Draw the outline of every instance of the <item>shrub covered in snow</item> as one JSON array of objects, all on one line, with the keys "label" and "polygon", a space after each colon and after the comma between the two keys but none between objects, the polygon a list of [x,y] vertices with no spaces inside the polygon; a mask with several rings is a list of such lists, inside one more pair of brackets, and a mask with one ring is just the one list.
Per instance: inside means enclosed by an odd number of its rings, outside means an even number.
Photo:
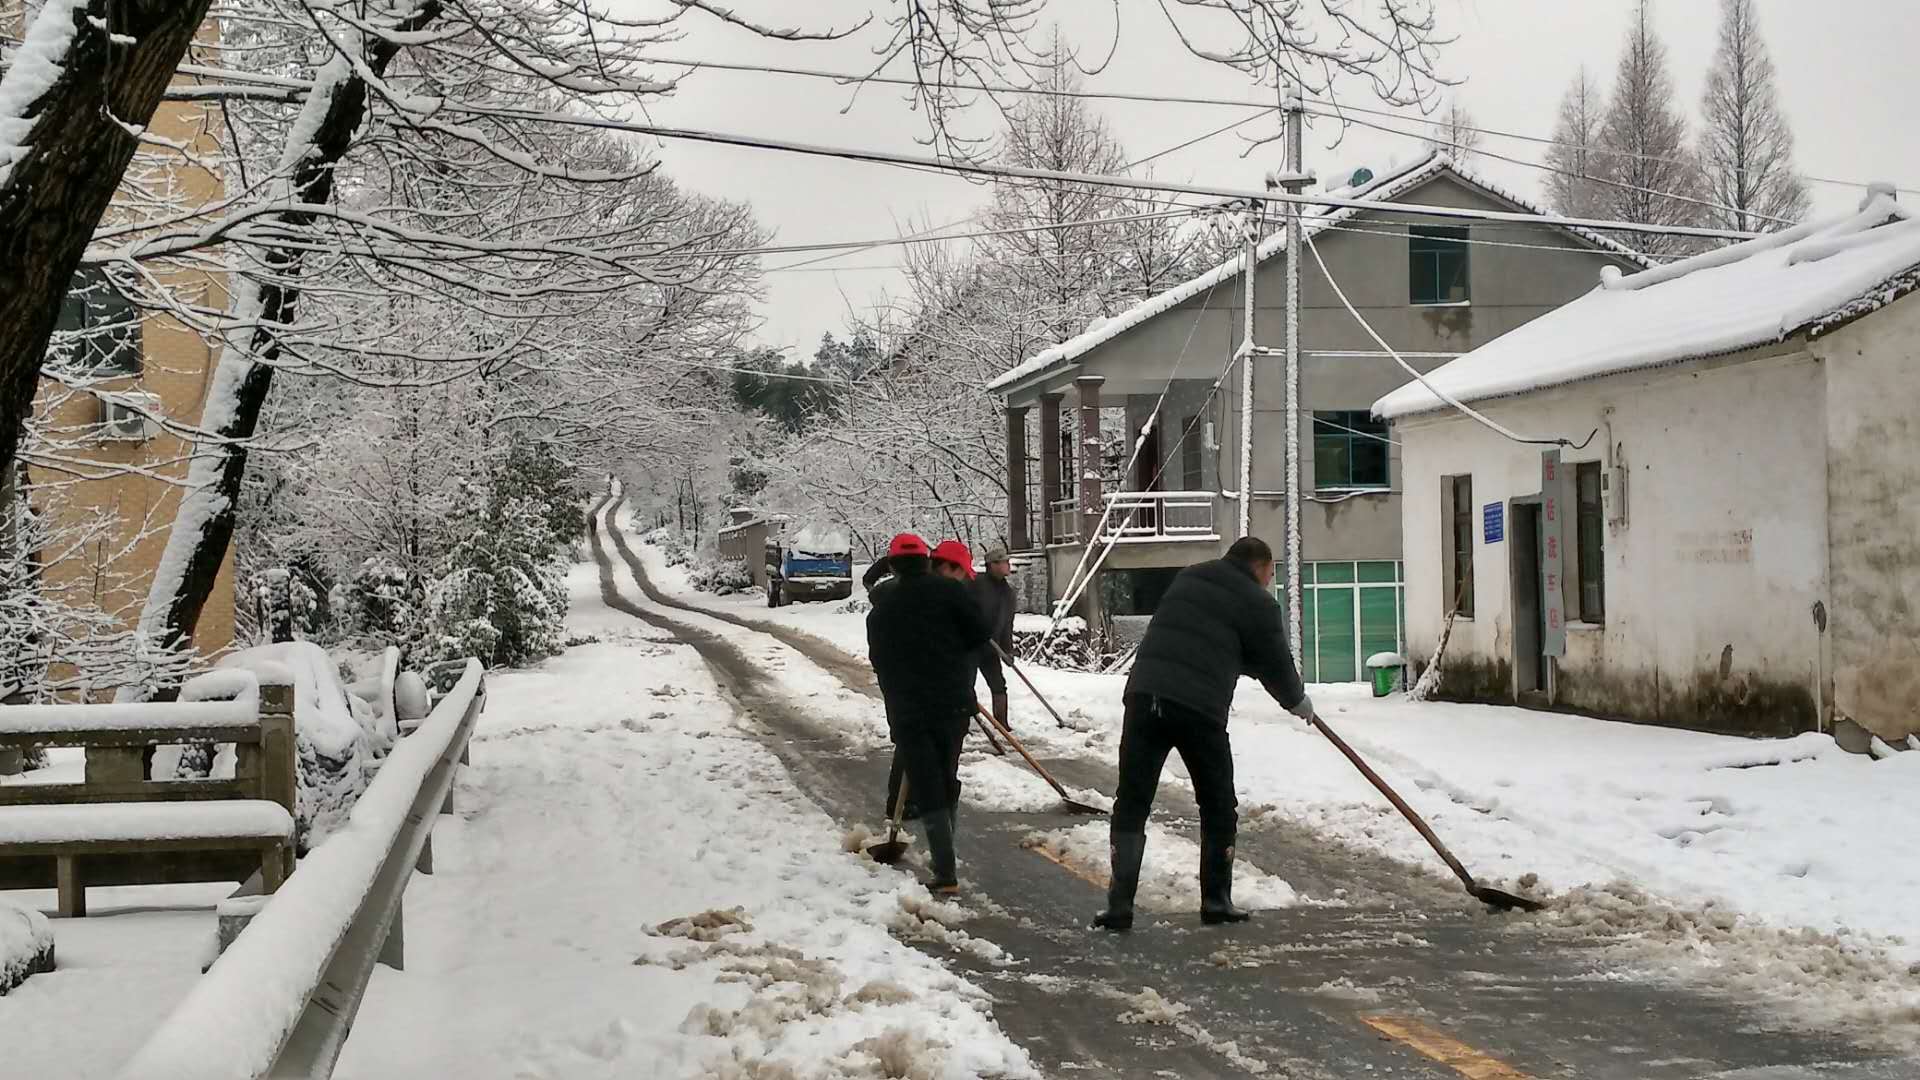
[{"label": "shrub covered in snow", "polygon": [[258,646],[233,653],[220,662],[219,668],[255,671],[266,680],[281,680],[291,671],[294,684],[296,752],[297,756],[296,841],[302,853],[319,843],[343,822],[366,783],[366,764],[389,744],[370,707],[347,691],[340,681],[335,664],[319,646],[310,642],[290,642]]},{"label": "shrub covered in snow", "polygon": [[383,556],[373,556],[364,560],[339,591],[344,627],[348,635],[397,644],[407,642],[418,633],[425,599],[418,584],[409,580],[408,572],[397,563]]},{"label": "shrub covered in snow", "polygon": [[692,560],[692,551],[682,535],[669,528],[660,528],[647,533],[643,538],[643,542],[660,548],[665,562],[670,567],[688,565]]},{"label": "shrub covered in snow", "polygon": [[721,558],[703,555],[695,558],[689,565],[688,580],[692,587],[698,590],[723,595],[752,591],[756,587],[746,563],[742,560]]},{"label": "shrub covered in snow", "polygon": [[313,589],[286,567],[274,567],[260,573],[253,581],[253,597],[255,608],[259,615],[260,630],[271,642],[285,642],[310,638],[316,630],[317,596]]},{"label": "shrub covered in snow", "polygon": [[54,956],[54,934],[46,917],[38,911],[0,901],[0,997],[33,974],[51,970]]},{"label": "shrub covered in snow", "polygon": [[1046,633],[1047,619],[1018,619],[1014,633],[1015,655],[1021,660],[1061,670],[1084,672],[1102,672],[1119,658],[1107,635],[1093,633],[1084,619],[1069,615],[1049,637]]}]

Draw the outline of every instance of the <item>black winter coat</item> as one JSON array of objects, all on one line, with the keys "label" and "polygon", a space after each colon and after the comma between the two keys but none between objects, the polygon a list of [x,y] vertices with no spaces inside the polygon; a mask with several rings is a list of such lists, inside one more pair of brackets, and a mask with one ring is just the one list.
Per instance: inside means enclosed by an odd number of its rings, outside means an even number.
[{"label": "black winter coat", "polygon": [[886,586],[883,602],[876,602],[867,617],[869,655],[884,698],[890,724],[930,724],[972,714],[978,653],[989,639],[989,628],[974,599],[962,583],[930,573],[901,575]]},{"label": "black winter coat", "polygon": [[971,582],[970,587],[989,625],[993,641],[1010,656],[1013,652],[1013,628],[1016,604],[1012,588],[1006,581],[994,578],[990,573],[981,573]]},{"label": "black winter coat", "polygon": [[1163,697],[1225,723],[1239,677],[1246,675],[1259,679],[1284,707],[1291,708],[1306,696],[1280,619],[1280,607],[1246,568],[1223,559],[1192,565],[1179,573],[1158,604],[1132,666],[1125,694]]}]

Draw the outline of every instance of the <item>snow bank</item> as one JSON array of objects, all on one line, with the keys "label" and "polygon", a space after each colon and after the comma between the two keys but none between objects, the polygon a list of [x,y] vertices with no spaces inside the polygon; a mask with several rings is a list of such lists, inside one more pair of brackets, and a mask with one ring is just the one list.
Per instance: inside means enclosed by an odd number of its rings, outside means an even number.
[{"label": "snow bank", "polygon": [[[1009,749],[1006,757],[990,756],[983,752],[971,751],[963,758],[960,770],[963,807],[1005,813],[1037,813],[1060,810],[1062,798]],[[1069,787],[1069,795],[1076,800],[1105,809],[1111,809],[1111,798],[1090,789]]]},{"label": "snow bank", "polygon": [[48,919],[39,911],[18,907],[0,900],[0,997],[32,975],[51,968],[54,945],[54,936]]},{"label": "snow bank", "polygon": [[444,700],[424,725],[396,748],[340,829],[325,843],[317,847],[119,1074],[126,1080],[251,1080],[269,1068],[303,1010],[388,856],[428,774],[445,753],[482,678],[479,661],[470,661],[457,689]]}]

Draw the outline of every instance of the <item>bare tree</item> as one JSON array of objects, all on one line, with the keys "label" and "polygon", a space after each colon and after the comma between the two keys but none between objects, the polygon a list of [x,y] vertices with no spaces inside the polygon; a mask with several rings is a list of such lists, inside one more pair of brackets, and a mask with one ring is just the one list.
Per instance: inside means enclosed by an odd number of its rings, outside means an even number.
[{"label": "bare tree", "polygon": [[1700,154],[1710,197],[1725,209],[1711,211],[1713,223],[1729,229],[1754,232],[1778,227],[1806,216],[1810,203],[1807,187],[1793,169],[1793,136],[1777,99],[1774,68],[1760,28],[1753,0],[1722,0],[1718,43],[1704,94]]},{"label": "bare tree", "polygon": [[1599,150],[1606,111],[1602,91],[1584,64],[1562,98],[1550,145],[1545,153],[1545,162],[1551,169],[1544,182],[1549,204],[1555,211],[1568,216],[1593,217],[1604,212],[1606,203],[1602,179],[1606,172]]},{"label": "bare tree", "polygon": [[[1628,29],[1600,139],[1605,171],[1604,216],[1644,224],[1699,224],[1704,214],[1698,200],[1703,192],[1701,171],[1689,147],[1684,116],[1677,108],[1665,47],[1652,26],[1651,0],[1640,0]],[[1638,243],[1654,254],[1685,249],[1687,243],[1677,238],[1648,235]]]},{"label": "bare tree", "polygon": [[1481,143],[1482,136],[1472,115],[1456,96],[1450,100],[1438,118],[1431,126],[1426,142],[1427,148],[1447,152],[1456,163],[1466,164]]}]

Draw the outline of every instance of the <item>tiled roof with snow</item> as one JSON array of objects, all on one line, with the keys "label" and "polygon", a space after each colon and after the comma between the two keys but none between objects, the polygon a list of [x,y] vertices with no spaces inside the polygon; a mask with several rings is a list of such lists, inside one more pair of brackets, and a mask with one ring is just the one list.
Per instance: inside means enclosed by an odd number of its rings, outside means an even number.
[{"label": "tiled roof with snow", "polygon": [[[1094,324],[1086,332],[1038,354],[992,380],[986,389],[998,393],[1041,373],[1063,366],[1128,330],[1238,277],[1242,260],[1235,257],[1194,278],[1154,296],[1117,315]],[[1545,209],[1524,197],[1507,190],[1460,166],[1445,151],[1436,151],[1389,170],[1361,184],[1329,190],[1324,194],[1345,199],[1391,202],[1441,174],[1448,174],[1518,207],[1525,212],[1546,214]],[[1348,205],[1305,216],[1303,231],[1310,236],[1345,223],[1368,210]],[[1646,260],[1625,246],[1593,230],[1570,226],[1566,230],[1597,247],[1644,266]],[[1263,263],[1285,251],[1285,229],[1270,235],[1258,245],[1257,258]]]},{"label": "tiled roof with snow", "polygon": [[[1799,226],[1636,274],[1603,273],[1602,284],[1591,292],[1434,370],[1425,379],[1441,392],[1463,402],[1506,396],[1563,384],[1781,342],[1802,331],[1818,329],[1866,314],[1920,285],[1920,218],[1878,190],[1856,212]],[[1390,419],[1442,408],[1442,400],[1419,382],[1411,382],[1378,400],[1375,415]]]}]

